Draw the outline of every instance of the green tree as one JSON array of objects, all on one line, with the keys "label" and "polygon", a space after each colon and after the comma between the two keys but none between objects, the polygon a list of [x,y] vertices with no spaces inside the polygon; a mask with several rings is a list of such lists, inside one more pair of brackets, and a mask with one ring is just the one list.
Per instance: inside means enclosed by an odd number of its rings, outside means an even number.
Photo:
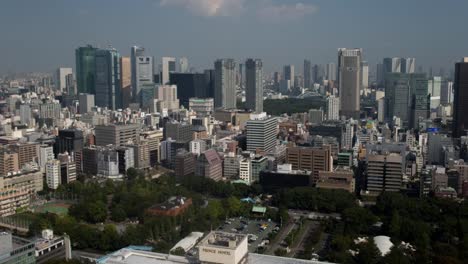
[{"label": "green tree", "polygon": [[238,216],[241,214],[242,208],[242,202],[237,198],[232,196],[224,200],[224,207],[228,217],[233,216]]},{"label": "green tree", "polygon": [[403,250],[397,246],[393,246],[390,252],[384,256],[381,262],[383,264],[411,264],[412,262],[412,257],[409,252],[407,253]]},{"label": "green tree", "polygon": [[87,213],[87,220],[92,223],[104,222],[107,217],[107,208],[103,201],[97,201],[96,202],[88,204]]},{"label": "green tree", "polygon": [[113,208],[112,207],[111,214],[111,219],[116,222],[120,222],[124,221],[127,217],[127,216],[126,212],[122,206],[118,205]]},{"label": "green tree", "polygon": [[172,255],[183,256],[187,253],[185,251],[182,247],[178,247],[170,252]]},{"label": "green tree", "polygon": [[369,239],[369,241],[358,245],[358,249],[359,253],[356,257],[356,262],[360,264],[377,264],[381,256],[379,250],[372,239]]}]

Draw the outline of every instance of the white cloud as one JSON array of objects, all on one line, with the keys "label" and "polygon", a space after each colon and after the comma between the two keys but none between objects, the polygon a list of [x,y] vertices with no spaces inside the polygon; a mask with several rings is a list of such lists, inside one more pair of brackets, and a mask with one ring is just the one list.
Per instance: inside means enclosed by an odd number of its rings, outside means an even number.
[{"label": "white cloud", "polygon": [[161,0],[160,3],[161,6],[171,6],[180,7],[184,8],[197,15],[210,17],[219,16],[232,16],[240,14],[244,8],[245,0]]},{"label": "white cloud", "polygon": [[282,5],[267,5],[259,9],[257,13],[260,19],[267,22],[278,22],[288,20],[297,20],[314,13],[318,11],[318,7],[310,4],[296,3],[297,4],[289,5],[284,4]]}]

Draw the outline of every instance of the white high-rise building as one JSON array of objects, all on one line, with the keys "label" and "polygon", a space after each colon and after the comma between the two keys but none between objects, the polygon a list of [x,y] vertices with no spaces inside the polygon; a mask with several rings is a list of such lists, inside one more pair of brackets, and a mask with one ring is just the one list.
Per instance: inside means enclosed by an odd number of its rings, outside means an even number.
[{"label": "white high-rise building", "polygon": [[367,62],[363,61],[361,67],[361,73],[362,85],[362,89],[368,89],[369,85],[369,66]]},{"label": "white high-rise building", "polygon": [[340,108],[341,114],[349,118],[359,119],[360,113],[360,96],[361,76],[362,49],[354,49],[340,48],[338,51],[338,63],[340,98]]},{"label": "white high-rise building", "polygon": [[251,182],[251,160],[248,158],[244,158],[246,159],[241,160],[239,166],[239,178],[244,181],[250,184]]},{"label": "white high-rise building", "polygon": [[48,187],[53,190],[57,189],[60,184],[61,180],[61,168],[60,161],[58,160],[53,159],[46,162],[46,182]]},{"label": "white high-rise building", "polygon": [[344,149],[352,149],[353,145],[354,127],[352,124],[348,123],[345,126],[345,130],[342,136],[342,143],[341,148]]},{"label": "white high-rise building", "polygon": [[136,83],[134,88],[133,86],[133,98],[134,102],[141,102],[141,91],[144,86],[153,84],[153,57],[147,56],[137,56],[135,59],[135,65],[136,69],[135,70],[136,77],[135,78]]},{"label": "white high-rise building", "polygon": [[236,109],[236,62],[232,59],[220,59],[215,61],[214,65],[215,69],[214,84],[214,100],[215,108]]},{"label": "white high-rise building", "polygon": [[182,73],[188,73],[189,71],[189,63],[187,58],[185,57],[183,57],[179,59],[179,72]]},{"label": "white high-rise building", "polygon": [[385,114],[384,110],[385,104],[385,100],[384,98],[380,98],[378,101],[378,121],[383,123],[384,122]]},{"label": "white high-rise building", "polygon": [[453,101],[453,82],[447,81],[443,81],[441,86],[441,90],[440,103],[443,105],[447,105],[452,103]]},{"label": "white high-rise building", "polygon": [[93,94],[90,94],[82,93],[80,94],[79,95],[79,113],[82,115],[88,112],[91,112],[93,107],[95,106],[95,98]]},{"label": "white high-rise building", "polygon": [[401,58],[395,57],[393,58],[385,58],[383,59],[383,63],[384,79],[386,73],[400,73],[401,71]]},{"label": "white high-rise building", "polygon": [[190,152],[197,155],[198,156],[202,153],[206,151],[206,143],[205,141],[200,139],[195,139],[197,140],[190,141],[190,145],[189,146]]},{"label": "white high-rise building", "polygon": [[67,75],[72,74],[72,68],[58,68],[56,74],[56,89],[61,91],[65,91],[66,87],[66,79]]},{"label": "white high-rise building", "polygon": [[247,139],[247,150],[253,152],[258,151],[269,152],[273,151],[276,145],[277,128],[278,122],[277,117],[267,117],[265,113],[258,115],[252,115],[252,120],[248,120],[246,123]]},{"label": "white high-rise building", "polygon": [[166,85],[164,84],[169,84],[170,80],[170,73],[172,73],[176,72],[176,59],[173,57],[162,57],[162,67],[160,79],[161,79],[161,84]]},{"label": "white high-rise building", "polygon": [[41,169],[41,171],[45,171],[46,165],[47,162],[54,159],[54,156],[53,147],[48,145],[41,145],[39,149],[39,165]]},{"label": "white high-rise building", "polygon": [[135,97],[136,97],[137,82],[137,75],[136,70],[137,72],[137,65],[136,67],[137,61],[137,57],[144,56],[144,48],[142,47],[136,46],[132,46],[131,49],[131,76],[132,96]]},{"label": "white high-rise building", "polygon": [[327,114],[326,116],[327,120],[339,120],[339,113],[340,101],[339,97],[336,97],[332,95],[327,98]]}]

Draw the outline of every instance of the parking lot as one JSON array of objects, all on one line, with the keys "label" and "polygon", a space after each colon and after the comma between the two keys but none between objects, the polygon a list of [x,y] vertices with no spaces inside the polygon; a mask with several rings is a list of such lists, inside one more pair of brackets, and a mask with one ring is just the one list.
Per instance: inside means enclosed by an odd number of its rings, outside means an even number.
[{"label": "parking lot", "polygon": [[[258,237],[252,241],[251,236],[249,236],[249,252],[256,252],[258,247],[262,242],[264,240],[268,239],[268,235],[278,226],[277,223],[271,221],[241,218],[232,218],[227,220],[219,229],[224,231],[242,234],[250,234]],[[264,229],[261,228],[261,225],[264,225]]]}]

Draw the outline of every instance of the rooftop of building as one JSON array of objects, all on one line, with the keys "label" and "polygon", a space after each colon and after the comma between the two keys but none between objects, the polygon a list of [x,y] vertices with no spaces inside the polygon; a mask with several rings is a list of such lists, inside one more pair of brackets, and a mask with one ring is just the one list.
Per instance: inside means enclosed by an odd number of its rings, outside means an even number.
[{"label": "rooftop of building", "polygon": [[245,239],[247,239],[247,235],[243,234],[237,234],[218,231],[214,231],[210,233],[201,241],[200,240],[199,246],[206,246],[213,247],[236,249]]}]

